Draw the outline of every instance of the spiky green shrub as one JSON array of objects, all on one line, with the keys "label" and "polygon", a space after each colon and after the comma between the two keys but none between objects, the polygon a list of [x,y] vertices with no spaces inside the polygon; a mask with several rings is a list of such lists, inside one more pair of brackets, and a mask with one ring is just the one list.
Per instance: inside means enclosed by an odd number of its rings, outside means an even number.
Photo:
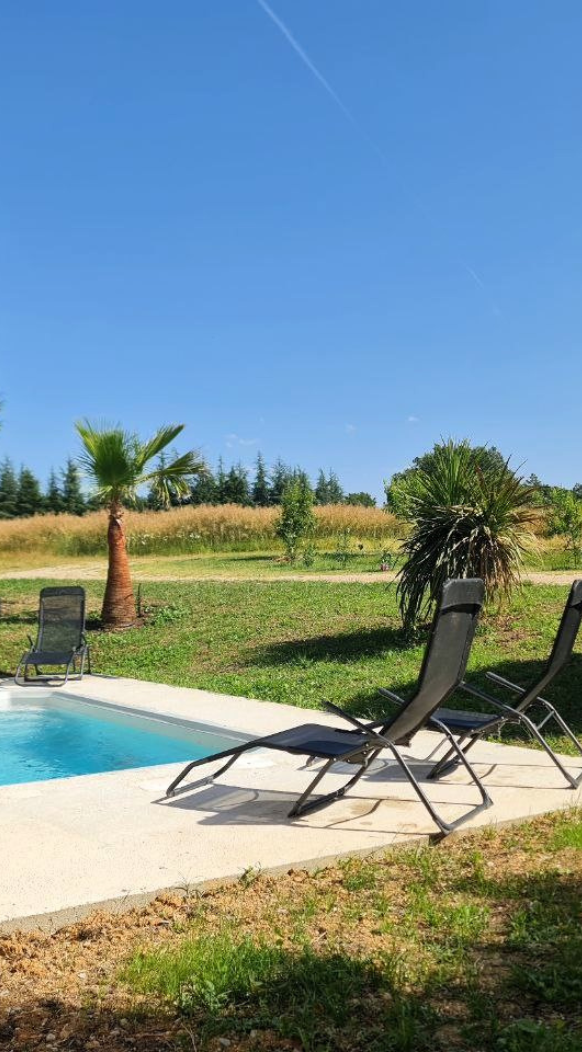
[{"label": "spiky green shrub", "polygon": [[523,558],[533,539],[531,529],[536,517],[531,491],[505,461],[499,465],[484,457],[466,441],[458,442],[451,440],[437,447],[428,468],[420,468],[409,477],[400,496],[400,511],[412,528],[402,545],[405,561],[399,574],[398,592],[404,627],[409,632],[428,614],[447,578],[481,577],[485,584],[487,598],[509,594],[518,581]]}]

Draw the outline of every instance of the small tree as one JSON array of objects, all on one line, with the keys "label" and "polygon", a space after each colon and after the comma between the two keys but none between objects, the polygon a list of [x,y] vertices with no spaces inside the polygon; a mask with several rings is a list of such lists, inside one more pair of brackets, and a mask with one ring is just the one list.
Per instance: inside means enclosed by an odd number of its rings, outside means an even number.
[{"label": "small tree", "polygon": [[45,510],[54,514],[60,514],[63,510],[63,499],[62,494],[55,471],[51,469],[48,481],[44,502]]},{"label": "small tree", "polygon": [[330,468],[327,478],[322,468],[319,470],[315,491],[315,500],[318,505],[340,504],[344,502],[344,493],[339,481],[337,474]]},{"label": "small tree", "polygon": [[192,485],[190,491],[190,504],[195,505],[207,504],[212,505],[217,504],[217,490],[216,481],[211,470],[208,468],[200,473]]},{"label": "small tree", "polygon": [[276,535],[283,541],[287,557],[290,562],[295,562],[301,542],[309,538],[313,533],[316,525],[316,521],[312,510],[314,495],[310,485],[296,478],[288,483],[283,493],[280,517],[275,527]]},{"label": "small tree", "polygon": [[367,507],[371,508],[376,506],[376,501],[368,492],[362,491],[352,493],[348,493],[345,498],[345,503],[349,505]]},{"label": "small tree", "polygon": [[266,507],[271,503],[269,481],[265,463],[260,451],[257,456],[255,477],[252,488],[252,500],[254,505],[260,507]]},{"label": "small tree", "polygon": [[284,491],[287,485],[291,480],[293,474],[290,468],[278,457],[271,471],[270,500],[270,504],[281,505]]},{"label": "small tree", "polygon": [[32,472],[23,466],[20,471],[18,479],[18,487],[16,501],[16,515],[20,517],[30,517],[42,511],[44,503],[39,482]]},{"label": "small tree", "polygon": [[334,471],[330,469],[327,481],[328,503],[331,504],[340,504],[344,502],[344,492],[340,483],[337,475]]},{"label": "small tree", "polygon": [[226,478],[225,491],[226,503],[239,504],[237,505],[248,506],[251,502],[247,469],[239,462],[231,467],[228,472]]},{"label": "small tree", "polygon": [[224,504],[228,502],[227,476],[225,471],[222,457],[220,457],[218,463],[216,478],[216,504]]},{"label": "small tree", "polygon": [[571,551],[574,569],[578,568],[582,554],[582,500],[577,499],[572,491],[554,489],[552,507],[549,523],[550,533],[565,538],[565,552]]},{"label": "small tree", "polygon": [[328,483],[323,469],[319,469],[315,489],[315,503],[320,506],[329,504],[330,502],[328,498]]},{"label": "small tree", "polygon": [[84,495],[82,490],[80,472],[78,467],[72,458],[68,458],[65,470],[63,473],[62,492],[62,500],[63,510],[70,514],[82,516],[86,510],[86,504]]},{"label": "small tree", "polygon": [[7,457],[3,462],[0,468],[0,518],[5,519],[10,519],[15,517],[17,512],[18,484],[12,463]]}]

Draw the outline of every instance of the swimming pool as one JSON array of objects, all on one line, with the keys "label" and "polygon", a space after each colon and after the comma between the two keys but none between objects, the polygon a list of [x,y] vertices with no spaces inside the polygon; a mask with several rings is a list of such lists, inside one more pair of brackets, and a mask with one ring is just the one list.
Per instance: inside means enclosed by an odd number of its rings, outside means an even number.
[{"label": "swimming pool", "polygon": [[44,690],[18,688],[0,692],[0,786],[180,762],[203,758],[246,738],[212,726],[137,712],[107,703]]}]

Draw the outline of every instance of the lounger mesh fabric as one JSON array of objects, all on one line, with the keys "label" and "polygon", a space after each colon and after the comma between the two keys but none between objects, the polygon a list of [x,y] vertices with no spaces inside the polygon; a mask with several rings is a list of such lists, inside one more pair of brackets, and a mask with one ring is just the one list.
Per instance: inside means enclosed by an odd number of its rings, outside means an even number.
[{"label": "lounger mesh fabric", "polygon": [[[386,691],[401,707],[393,717],[371,723],[363,723],[334,705],[326,704],[326,708],[339,715],[353,727],[349,730],[311,723],[263,737],[188,764],[168,788],[166,796],[172,797],[179,791],[187,791],[212,781],[231,767],[242,753],[255,748],[267,748],[324,760],[323,765],[289,813],[289,818],[302,815],[341,797],[366,771],[374,759],[385,749],[390,751],[411,786],[444,835],[483,808],[491,806],[491,800],[469,762],[460,754],[459,758],[480,793],[481,801],[471,811],[452,822],[446,821],[431,803],[409,764],[399,751],[399,745],[404,744],[420,729],[428,726],[441,731],[454,749],[456,744],[449,731],[433,718],[434,711],[447,700],[463,678],[484,594],[483,581],[466,579],[446,582],[433,623],[415,694],[407,703]],[[313,798],[314,791],[329,770],[338,762],[347,763],[355,767],[355,772],[340,789]],[[228,761],[202,782],[179,787],[194,768],[220,759]]]},{"label": "lounger mesh fabric", "polygon": [[[86,604],[85,589],[76,586],[50,587],[41,589],[39,605],[39,623],[37,639],[30,650],[22,657],[15,679],[17,683],[33,682],[39,678],[52,679],[62,678],[65,683],[72,671],[79,676],[83,674],[85,660],[89,661],[89,651],[85,638],[85,608]],[[38,675],[34,677],[28,677],[28,670],[31,666],[37,670],[49,666],[65,666],[66,670],[63,677]],[[76,673],[77,663],[80,669]]]}]

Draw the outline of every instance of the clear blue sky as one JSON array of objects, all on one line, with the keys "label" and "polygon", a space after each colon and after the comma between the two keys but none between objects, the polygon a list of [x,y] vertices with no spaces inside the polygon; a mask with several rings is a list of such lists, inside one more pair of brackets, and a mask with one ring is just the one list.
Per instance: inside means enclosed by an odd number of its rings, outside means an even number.
[{"label": "clear blue sky", "polygon": [[77,449],[72,424],[77,416],[118,421],[146,433],[164,421],[184,421],[187,444],[200,446],[210,461],[281,456],[314,472],[320,465],[336,467],[346,488],[382,492],[382,481],[443,435],[492,442],[546,480],[569,485],[582,480],[580,441],[582,281],[582,4],[575,0],[272,0],[272,8],[314,65],[311,69],[257,0],[99,0],[4,0],[0,11],[0,390],[6,402],[0,452],[44,475]]}]

